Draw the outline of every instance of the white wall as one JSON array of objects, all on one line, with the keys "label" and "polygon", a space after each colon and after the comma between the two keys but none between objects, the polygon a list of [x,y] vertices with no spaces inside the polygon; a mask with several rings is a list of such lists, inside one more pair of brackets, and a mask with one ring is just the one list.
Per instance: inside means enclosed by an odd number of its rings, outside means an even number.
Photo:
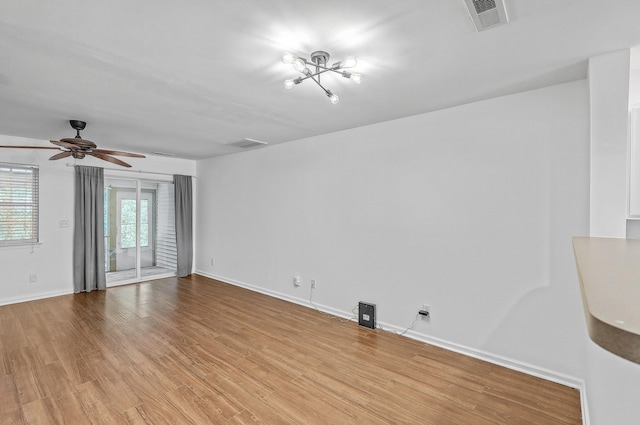
[{"label": "white wall", "polygon": [[640,46],[635,46],[630,49],[630,60],[629,93],[629,102],[631,106],[640,106]]},{"label": "white wall", "polygon": [[[310,278],[318,281],[313,300],[327,310],[348,315],[359,300],[377,303],[379,323],[399,330],[410,326],[423,302],[432,305],[431,322],[419,321],[412,336],[505,358],[505,362],[520,362],[553,375],[584,376],[585,327],[570,238],[588,233],[589,148],[588,99],[586,80],[570,83],[223,157],[198,162],[197,272],[303,303],[309,298]],[[304,285],[295,289],[292,284],[294,274],[301,274]],[[327,113],[317,119],[332,119]]]},{"label": "white wall", "polygon": [[[590,232],[591,236],[625,237],[628,152],[628,112],[630,100],[637,99],[637,85],[631,83],[636,79],[632,72],[630,82],[630,50],[626,49],[591,58],[589,62],[589,74],[591,117],[591,225]],[[589,339],[587,343],[586,385],[591,424],[635,425],[640,422],[640,366],[604,350]]]},{"label": "white wall", "polygon": [[[630,143],[629,156],[629,217],[640,218],[640,46],[631,49],[630,59],[629,88],[628,100],[630,108],[629,139]],[[638,235],[635,228],[640,227],[640,222],[635,222],[636,226],[632,226],[631,233],[627,233],[627,236]]]},{"label": "white wall", "polygon": [[628,123],[630,70],[630,49],[624,49],[594,57],[589,59],[589,81],[591,125],[591,175],[590,198],[590,236],[625,238],[627,213]]},{"label": "white wall", "polygon": [[[46,150],[0,149],[0,162],[7,162],[40,165],[40,244],[34,247],[0,247],[0,305],[69,293],[73,292],[72,268],[74,181],[74,168],[66,166],[74,160],[49,161],[48,158],[57,151]],[[150,157],[145,159],[127,158],[133,169],[153,172],[186,174],[195,175],[195,161],[182,160],[158,157]],[[0,145],[27,145],[44,146],[49,145],[48,141],[30,139],[0,135]],[[85,158],[77,164],[113,168],[112,164],[92,158]],[[69,220],[69,228],[59,228],[59,220]],[[29,274],[37,274],[37,282],[29,283]],[[137,177],[141,174],[127,173]]]}]

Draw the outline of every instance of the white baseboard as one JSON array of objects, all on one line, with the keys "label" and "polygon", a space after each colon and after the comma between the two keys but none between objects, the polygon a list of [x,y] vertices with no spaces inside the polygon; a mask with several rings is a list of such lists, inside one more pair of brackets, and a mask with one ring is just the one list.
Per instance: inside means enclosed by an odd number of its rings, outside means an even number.
[{"label": "white baseboard", "polygon": [[582,387],[580,388],[581,406],[582,411],[583,425],[590,425],[590,418],[589,414],[587,394],[586,387],[586,383],[583,383]]},{"label": "white baseboard", "polygon": [[4,305],[15,304],[24,302],[37,300],[47,298],[55,297],[65,295],[73,294],[73,289],[69,289],[69,290],[45,292],[26,296],[15,297],[11,298],[0,299],[0,306]]},{"label": "white baseboard", "polygon": [[[516,360],[444,340],[414,331],[408,331],[403,335],[409,338],[494,364],[576,389],[580,391],[583,425],[589,425],[589,420],[585,382],[581,379]],[[323,305],[300,298],[281,293],[226,277],[212,274],[196,269],[195,273],[213,279],[300,305],[311,308],[315,308],[323,312],[344,318],[354,319],[351,312],[347,312]],[[406,329],[384,322],[378,322],[385,330],[400,333]]]},{"label": "white baseboard", "polygon": [[254,285],[249,284],[226,277],[215,275],[202,271],[196,270],[195,274],[201,275],[206,277],[263,294],[296,304],[311,308],[315,308],[325,313],[344,318],[352,318],[352,314],[331,307],[316,303],[311,304],[310,300],[292,296],[282,293]]}]

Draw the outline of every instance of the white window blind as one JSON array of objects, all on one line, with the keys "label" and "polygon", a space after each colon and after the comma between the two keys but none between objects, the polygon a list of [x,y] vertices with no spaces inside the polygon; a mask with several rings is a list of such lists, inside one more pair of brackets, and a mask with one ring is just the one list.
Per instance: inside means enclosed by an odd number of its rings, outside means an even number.
[{"label": "white window blind", "polygon": [[38,225],[39,197],[38,193],[39,183],[37,166],[0,163],[0,245],[38,243]]}]

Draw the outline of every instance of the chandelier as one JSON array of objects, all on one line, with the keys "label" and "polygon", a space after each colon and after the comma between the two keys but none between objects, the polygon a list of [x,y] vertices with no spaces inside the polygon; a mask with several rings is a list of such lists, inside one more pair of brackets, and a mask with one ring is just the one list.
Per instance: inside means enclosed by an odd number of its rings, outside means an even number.
[{"label": "chandelier", "polygon": [[[344,68],[354,68],[357,64],[357,59],[353,56],[347,56],[343,61],[337,62],[330,66],[326,66],[330,57],[329,53],[322,51],[316,51],[310,54],[311,61],[285,51],[282,57],[283,63],[292,65],[295,70],[304,75],[294,79],[288,79],[284,81],[284,88],[289,89],[310,78],[313,81],[322,89],[333,104],[337,104],[340,100],[338,96],[323,86],[321,82],[321,75],[327,72],[331,72],[339,74],[345,78],[347,78],[358,84],[362,82],[363,76],[361,73],[345,71]],[[311,70],[308,66],[315,68],[315,72]]]}]

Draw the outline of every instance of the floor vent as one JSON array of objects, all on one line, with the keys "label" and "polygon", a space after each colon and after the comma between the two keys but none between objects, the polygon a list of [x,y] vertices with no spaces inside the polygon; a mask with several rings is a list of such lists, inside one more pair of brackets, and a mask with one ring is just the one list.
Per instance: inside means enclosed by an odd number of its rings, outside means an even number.
[{"label": "floor vent", "polygon": [[245,149],[263,146],[265,146],[269,143],[249,138],[246,138],[239,141],[231,143],[228,143],[228,146],[232,146]]},{"label": "floor vent", "polygon": [[375,304],[372,304],[363,302],[359,302],[358,311],[358,318],[359,325],[373,329],[377,328],[376,327],[376,308]]},{"label": "floor vent", "polygon": [[503,0],[464,0],[477,31],[482,31],[497,25],[505,24],[508,22],[508,18]]}]

